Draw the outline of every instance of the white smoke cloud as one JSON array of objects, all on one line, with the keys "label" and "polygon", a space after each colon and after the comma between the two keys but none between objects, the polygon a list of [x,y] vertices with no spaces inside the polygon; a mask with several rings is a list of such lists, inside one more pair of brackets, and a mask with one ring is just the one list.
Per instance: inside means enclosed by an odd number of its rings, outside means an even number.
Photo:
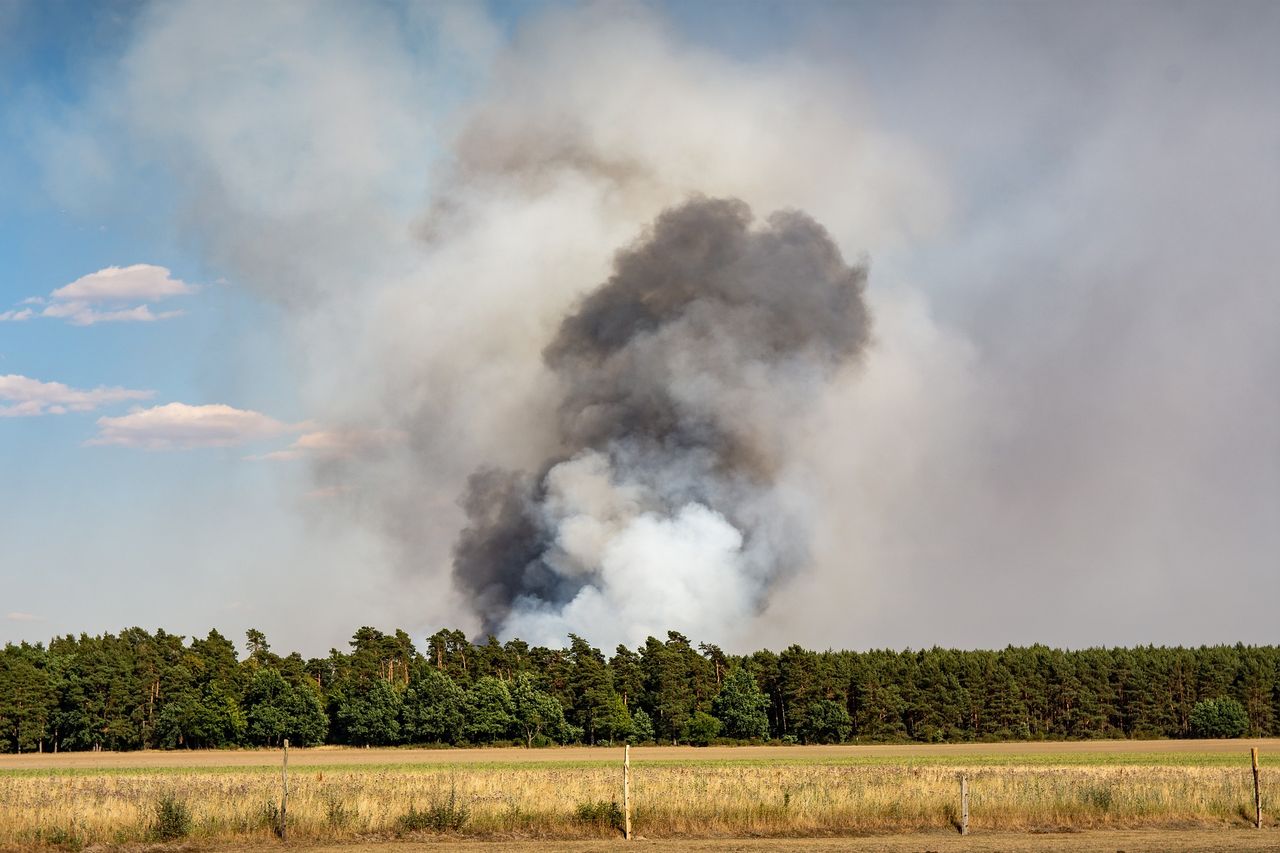
[{"label": "white smoke cloud", "polygon": [[597,523],[590,515],[573,516],[561,522],[559,542],[567,557],[597,568],[597,582],[583,587],[566,605],[553,607],[537,600],[518,601],[512,617],[504,626],[504,632],[531,642],[555,646],[563,643],[568,632],[576,633],[607,649],[619,643],[636,644],[648,636],[662,636],[667,630],[690,631],[697,636],[738,637],[744,619],[751,618],[759,587],[751,583],[744,565],[742,533],[717,512],[701,504],[690,503],[671,515],[646,512],[619,519],[617,527],[591,543],[580,553],[582,526]]},{"label": "white smoke cloud", "polygon": [[[570,632],[589,637],[603,648],[642,642],[645,637],[675,630],[731,640],[740,639],[765,591],[768,572],[773,569],[767,538],[757,533],[754,543],[747,543],[741,530],[713,508],[695,501],[666,511],[663,496],[614,466],[605,454],[591,450],[553,467],[546,476],[547,494],[541,505],[544,525],[553,532],[554,546],[544,559],[560,576],[584,583],[569,601],[555,605],[534,597],[518,598],[501,632],[537,643],[559,645]],[[669,491],[678,491],[679,472],[648,466],[635,469]]]},{"label": "white smoke cloud", "polygon": [[[578,296],[605,280],[613,253],[634,241],[657,212],[694,192],[739,196],[761,212],[790,207],[805,209],[828,226],[849,257],[905,242],[939,227],[946,217],[947,193],[920,152],[907,141],[881,131],[864,105],[849,102],[844,87],[801,65],[740,63],[681,43],[652,15],[634,10],[622,16],[596,9],[552,15],[526,32],[498,62],[491,85],[458,121],[454,168],[441,182],[421,227],[429,242],[418,270],[380,292],[364,320],[370,371],[381,374],[388,389],[376,408],[416,437],[409,466],[419,478],[389,482],[385,467],[365,471],[365,493],[382,502],[380,519],[404,539],[408,562],[416,566],[446,566],[460,518],[453,506],[467,475],[479,465],[533,468],[556,442],[546,429],[556,394],[538,355]],[[707,624],[681,620],[691,634],[745,630],[759,585],[740,572],[738,582],[754,588],[723,590],[733,621],[704,599]],[[772,417],[766,407],[784,408],[788,395],[744,387],[736,403],[760,414],[753,428],[767,433],[786,419]],[[733,405],[735,400],[708,396],[691,384],[684,397],[701,405]],[[613,624],[612,635],[640,638],[647,620]],[[571,612],[590,612],[580,601]]]}]

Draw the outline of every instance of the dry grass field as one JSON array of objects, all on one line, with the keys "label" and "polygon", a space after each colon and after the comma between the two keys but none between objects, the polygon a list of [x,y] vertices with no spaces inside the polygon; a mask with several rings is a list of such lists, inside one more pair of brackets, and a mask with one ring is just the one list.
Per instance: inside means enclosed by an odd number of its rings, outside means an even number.
[{"label": "dry grass field", "polygon": [[[983,839],[1018,838],[1027,850],[1070,849],[1118,831],[1145,830],[1123,849],[1165,849],[1192,830],[1236,850],[1279,840],[1273,819],[1261,833],[1247,828],[1253,813],[1247,746],[1260,745],[1264,756],[1280,754],[1280,742],[1184,741],[867,747],[641,748],[632,750],[632,797],[635,832],[660,849],[697,849],[689,839],[766,837],[776,850],[786,836],[819,838],[801,849],[822,851],[822,837],[871,836],[838,849],[951,850],[959,810],[957,776],[970,778],[972,835],[964,840],[965,850],[982,850]],[[347,851],[391,840],[423,842],[422,850],[436,850],[432,838],[483,839],[492,853],[525,849],[530,840],[584,841],[583,850],[614,849],[614,801],[620,801],[620,749],[359,750],[328,748],[290,751],[289,846],[345,843]],[[0,756],[0,848],[10,850],[140,844],[164,836],[157,804],[170,803],[169,821],[188,845],[211,847],[274,847],[280,787],[279,752],[232,751]],[[1142,848],[1137,843],[1162,837],[1166,847]],[[747,843],[706,849],[767,849]]]}]

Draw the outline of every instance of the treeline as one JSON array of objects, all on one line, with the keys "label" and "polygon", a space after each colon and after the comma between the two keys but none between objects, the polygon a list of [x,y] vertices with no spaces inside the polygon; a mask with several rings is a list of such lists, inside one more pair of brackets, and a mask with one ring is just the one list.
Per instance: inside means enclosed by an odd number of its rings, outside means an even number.
[{"label": "treeline", "polygon": [[640,742],[783,741],[800,743],[1181,737],[1212,735],[1280,735],[1280,648],[1272,646],[1058,650],[1040,646],[992,651],[810,651],[797,646],[736,657],[673,632],[632,649],[620,645],[610,658],[575,635],[566,649],[534,648],[518,640],[473,644],[458,630],[441,630],[418,647],[404,630],[387,634],[366,626],[355,633],[348,651],[312,659],[274,653],[261,631],[249,630],[243,659],[232,642],[216,631],[187,643],[182,636],[133,628],[114,634],[57,637],[48,644],[8,644],[0,655],[0,752],[159,748],[192,748],[334,743],[355,745]]}]

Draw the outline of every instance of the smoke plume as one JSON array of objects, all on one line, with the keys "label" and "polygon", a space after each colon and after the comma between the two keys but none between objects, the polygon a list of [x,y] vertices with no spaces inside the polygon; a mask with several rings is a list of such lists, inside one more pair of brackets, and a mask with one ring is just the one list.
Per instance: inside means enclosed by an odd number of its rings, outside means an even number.
[{"label": "smoke plume", "polygon": [[696,612],[700,629],[724,633],[758,606],[769,585],[804,557],[804,533],[771,491],[786,446],[777,437],[836,369],[858,356],[869,340],[869,314],[863,299],[866,268],[848,265],[822,225],[798,211],[777,212],[755,229],[749,207],[741,200],[696,198],[662,213],[640,241],[617,256],[612,276],[565,317],[542,357],[558,381],[557,452],[532,476],[487,467],[472,475],[462,504],[470,521],[455,545],[454,579],[473,594],[487,630],[541,639],[622,619],[630,636],[688,625]]},{"label": "smoke plume", "polygon": [[[168,2],[139,5],[127,38],[88,69],[94,87],[75,105],[17,103],[53,199],[97,223],[180,239],[196,253],[237,321],[207,338],[205,402],[230,400],[342,436],[384,436],[334,453],[281,448],[276,461],[228,467],[257,501],[240,507],[197,477],[207,513],[177,502],[133,515],[137,552],[66,536],[71,563],[163,590],[140,566],[175,566],[296,605],[268,616],[280,643],[323,653],[352,622],[429,633],[444,625],[561,645],[569,629],[606,648],[674,628],[730,648],[1060,645],[1273,641],[1268,603],[1280,596],[1280,472],[1279,317],[1280,121],[1276,50],[1280,5],[1070,5],[776,4],[777,20],[717,4],[497,4],[528,13],[492,20],[483,4]],[[155,603],[201,627],[231,618],[188,596]],[[868,289],[832,248],[876,259]]]}]

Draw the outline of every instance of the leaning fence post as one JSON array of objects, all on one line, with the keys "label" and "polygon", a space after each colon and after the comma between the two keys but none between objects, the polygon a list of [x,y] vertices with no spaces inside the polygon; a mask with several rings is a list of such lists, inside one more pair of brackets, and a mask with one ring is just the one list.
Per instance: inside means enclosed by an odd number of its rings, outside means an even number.
[{"label": "leaning fence post", "polygon": [[625,744],[624,749],[623,776],[623,818],[624,822],[623,829],[625,840],[631,840],[632,835],[631,828],[631,817],[629,797],[629,744]]},{"label": "leaning fence post", "polygon": [[967,776],[962,774],[960,779],[961,795],[960,834],[967,835],[969,831],[969,792]]},{"label": "leaning fence post", "polygon": [[1262,828],[1262,809],[1260,791],[1260,779],[1258,751],[1257,746],[1251,749],[1251,757],[1254,792],[1255,818],[1255,826],[1258,830]]},{"label": "leaning fence post", "polygon": [[282,840],[287,840],[287,807],[288,785],[287,770],[289,741],[286,737],[283,741],[282,786],[282,793],[279,822],[279,835]]}]

